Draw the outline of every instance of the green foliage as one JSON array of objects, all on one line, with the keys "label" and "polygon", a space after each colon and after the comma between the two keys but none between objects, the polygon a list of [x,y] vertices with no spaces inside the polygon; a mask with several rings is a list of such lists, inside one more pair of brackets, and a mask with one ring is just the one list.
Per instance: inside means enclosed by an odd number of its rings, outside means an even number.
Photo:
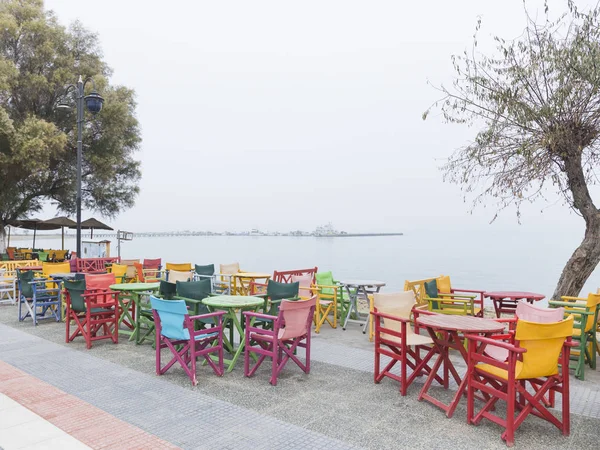
[{"label": "green foliage", "polygon": [[595,210],[586,185],[595,179],[594,170],[600,158],[598,143],[600,132],[600,42],[599,6],[582,13],[569,1],[569,12],[552,21],[547,12],[543,23],[536,22],[526,12],[527,26],[521,36],[510,41],[495,36],[497,51],[492,57],[478,53],[477,34],[481,25],[478,21],[472,50],[452,59],[456,75],[452,87],[438,86],[443,96],[435,105],[447,122],[470,124],[480,130],[473,142],[457,150],[444,167],[446,178],[462,185],[466,192],[479,191],[475,204],[490,196],[496,199],[500,209],[510,204],[518,206],[524,201],[533,201],[542,196],[546,186],[553,186],[578,213],[584,216]]},{"label": "green foliage", "polygon": [[132,90],[121,86],[111,86],[108,81],[111,71],[103,61],[96,36],[75,22],[68,30],[61,26],[51,12],[44,11],[42,0],[1,0],[0,5],[0,235],[7,221],[36,212],[48,200],[56,204],[61,211],[71,212],[75,211],[76,179],[76,120],[75,99],[71,98],[73,109],[67,113],[56,109],[57,102],[65,92],[65,86],[76,82],[80,75],[85,79],[92,78],[105,101],[103,111],[95,116],[86,112],[83,137],[83,206],[111,216],[133,205],[140,176],[139,162],[133,158],[141,142],[139,126],[135,114],[135,95]]}]

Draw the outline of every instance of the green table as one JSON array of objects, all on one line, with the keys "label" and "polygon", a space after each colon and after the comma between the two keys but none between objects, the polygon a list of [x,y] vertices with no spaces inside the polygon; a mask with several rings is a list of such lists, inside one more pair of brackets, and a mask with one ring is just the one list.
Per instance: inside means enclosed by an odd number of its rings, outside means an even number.
[{"label": "green table", "polygon": [[[229,339],[223,334],[223,341],[224,347],[233,355],[233,359],[225,361],[228,366],[226,371],[231,372],[241,354],[244,350],[245,344],[245,333],[238,317],[238,311],[255,311],[264,305],[264,301],[261,297],[247,296],[241,296],[219,295],[220,296],[209,297],[202,300],[202,303],[206,305],[210,311],[221,310],[227,312],[223,317],[223,329],[227,323],[231,322],[232,328],[235,327],[240,335],[240,343],[236,351],[234,347],[233,339]],[[251,323],[255,322],[253,317]]]},{"label": "green table", "polygon": [[[160,284],[159,282],[154,282],[152,283],[122,283],[114,284],[109,286],[110,289],[125,294],[124,296],[119,295],[119,303],[121,311],[118,321],[119,332],[130,336],[129,340],[136,340],[137,344],[140,326],[141,297],[145,294],[149,294],[158,291]],[[135,317],[131,317],[128,305],[125,304],[125,299],[131,299],[135,305]],[[129,319],[133,327],[133,330],[123,330],[119,328],[124,319]]]}]

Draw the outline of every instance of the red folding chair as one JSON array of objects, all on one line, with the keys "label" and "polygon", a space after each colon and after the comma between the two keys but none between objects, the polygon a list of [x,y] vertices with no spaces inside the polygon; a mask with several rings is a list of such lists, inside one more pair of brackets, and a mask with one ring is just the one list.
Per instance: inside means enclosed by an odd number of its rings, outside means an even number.
[{"label": "red folding chair", "polygon": [[[310,299],[297,301],[281,300],[278,316],[249,312],[244,312],[245,320],[245,354],[244,375],[248,377],[252,376],[267,357],[272,359],[272,365],[270,383],[275,386],[279,375],[290,358],[307,374],[310,372],[310,354],[311,328],[316,302],[316,296]],[[273,320],[273,329],[269,330],[253,326],[254,319]],[[305,348],[305,363],[301,362],[295,353],[298,347]],[[252,368],[250,366],[250,356],[253,353],[260,356]]]}]

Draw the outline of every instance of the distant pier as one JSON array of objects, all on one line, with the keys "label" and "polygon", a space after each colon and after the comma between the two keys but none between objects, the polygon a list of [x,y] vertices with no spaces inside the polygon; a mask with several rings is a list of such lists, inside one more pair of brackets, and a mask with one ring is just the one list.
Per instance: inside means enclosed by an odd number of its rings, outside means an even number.
[{"label": "distant pier", "polygon": [[[260,237],[309,237],[326,238],[349,237],[374,237],[397,236],[402,236],[403,233],[336,233],[332,234],[300,233],[295,232],[291,233],[264,233],[260,234],[238,233],[230,233],[226,232],[220,233],[203,232],[181,231],[172,231],[168,232],[133,232],[134,238],[139,237],[148,237],[152,238],[159,237],[200,237],[223,236]],[[111,238],[116,240],[117,237],[116,233],[104,233],[94,232],[94,239],[98,238]],[[37,233],[38,238],[49,238],[60,237],[60,234],[53,234]],[[13,234],[13,238],[18,239],[30,238],[30,235]],[[75,234],[65,234],[65,238],[74,238]],[[87,238],[84,233],[83,240]]]}]

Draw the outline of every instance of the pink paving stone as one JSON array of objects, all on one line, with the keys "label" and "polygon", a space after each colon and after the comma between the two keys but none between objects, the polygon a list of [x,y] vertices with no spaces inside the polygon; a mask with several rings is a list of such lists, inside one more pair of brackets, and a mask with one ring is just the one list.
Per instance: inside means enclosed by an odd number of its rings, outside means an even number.
[{"label": "pink paving stone", "polygon": [[68,394],[34,377],[27,374],[0,360],[0,392],[6,395],[90,447],[96,449],[118,450],[147,448],[174,449],[180,448],[125,422],[74,396]]}]

